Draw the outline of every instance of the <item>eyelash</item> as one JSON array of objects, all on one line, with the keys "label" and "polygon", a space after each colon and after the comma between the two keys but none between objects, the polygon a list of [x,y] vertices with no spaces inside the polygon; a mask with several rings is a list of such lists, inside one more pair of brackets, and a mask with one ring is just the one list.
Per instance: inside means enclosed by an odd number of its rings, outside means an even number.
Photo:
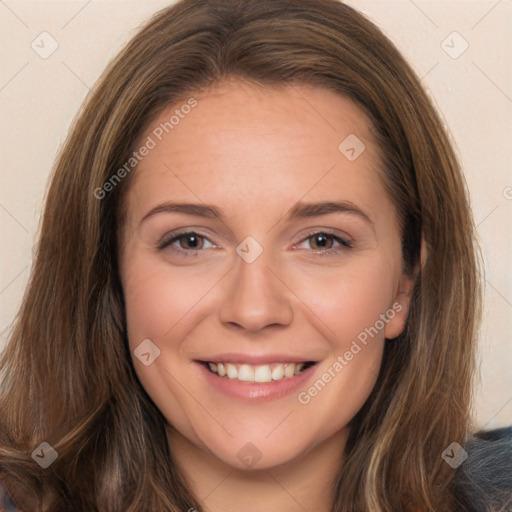
[{"label": "eyelash", "polygon": [[[323,256],[334,256],[347,249],[351,249],[353,247],[351,243],[346,240],[327,231],[313,231],[306,236],[302,241],[304,241],[316,235],[326,235],[332,238],[342,246],[337,249],[317,250],[312,250],[313,253]],[[201,235],[194,231],[185,231],[174,234],[172,233],[164,236],[157,244],[156,247],[158,250],[162,250],[181,238],[187,235],[192,235],[209,240],[208,237]],[[187,250],[174,248],[174,250],[186,257],[197,257],[202,250],[201,249],[195,250]]]}]

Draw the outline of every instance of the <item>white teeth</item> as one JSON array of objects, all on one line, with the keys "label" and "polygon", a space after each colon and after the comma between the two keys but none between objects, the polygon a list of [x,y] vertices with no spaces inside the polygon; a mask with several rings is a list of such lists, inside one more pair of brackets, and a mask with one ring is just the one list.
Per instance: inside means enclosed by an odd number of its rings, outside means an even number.
[{"label": "white teeth", "polygon": [[292,362],[292,364],[289,364],[285,365],[284,372],[285,377],[293,377],[293,376],[295,372],[295,366]]},{"label": "white teeth", "polygon": [[284,369],[283,365],[278,365],[277,367],[272,370],[272,379],[275,380],[279,380],[283,378],[284,374]]},{"label": "white teeth", "polygon": [[265,365],[257,367],[254,373],[254,381],[257,382],[271,382],[272,380],[272,373],[269,366],[268,365]]},{"label": "white teeth", "polygon": [[246,382],[258,382],[262,383],[276,381],[286,378],[291,378],[300,373],[305,365],[305,363],[275,363],[255,366],[247,364],[238,365],[230,363],[208,363],[210,370],[221,377],[228,376],[226,377],[233,380],[235,379]]},{"label": "white teeth", "polygon": [[238,375],[238,372],[236,366],[230,363],[225,364],[227,375],[229,379],[237,379]]},{"label": "white teeth", "polygon": [[243,364],[238,371],[238,380],[249,382],[254,382],[255,378],[255,373],[252,367],[246,364]]}]

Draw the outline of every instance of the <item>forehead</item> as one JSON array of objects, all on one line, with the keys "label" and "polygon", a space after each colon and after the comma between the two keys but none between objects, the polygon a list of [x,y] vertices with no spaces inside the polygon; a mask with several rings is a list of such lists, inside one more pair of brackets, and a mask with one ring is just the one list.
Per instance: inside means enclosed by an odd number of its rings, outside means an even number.
[{"label": "forehead", "polygon": [[[169,105],[149,125],[139,139],[136,148],[151,139],[153,147],[137,166],[128,196],[128,205],[142,209],[172,199],[199,200],[237,209],[254,208],[274,213],[274,208],[289,207],[305,195],[305,199],[337,200],[346,193],[353,200],[367,202],[370,209],[375,196],[382,195],[382,186],[378,174],[379,160],[378,149],[373,140],[371,123],[360,108],[346,97],[324,88],[296,84],[277,87],[266,87],[235,80],[228,80]],[[196,103],[193,108],[185,107],[192,96]]]}]

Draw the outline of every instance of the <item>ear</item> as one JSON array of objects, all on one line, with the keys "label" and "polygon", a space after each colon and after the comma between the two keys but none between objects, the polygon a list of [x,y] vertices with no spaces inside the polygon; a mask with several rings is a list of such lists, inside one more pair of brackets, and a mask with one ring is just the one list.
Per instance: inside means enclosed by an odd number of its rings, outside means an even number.
[{"label": "ear", "polygon": [[423,236],[421,242],[420,260],[416,265],[411,273],[403,273],[398,284],[397,291],[392,304],[386,313],[388,319],[384,331],[385,339],[392,339],[397,337],[404,331],[410,307],[410,304],[415,284],[421,269],[424,267],[427,257],[427,248]]}]

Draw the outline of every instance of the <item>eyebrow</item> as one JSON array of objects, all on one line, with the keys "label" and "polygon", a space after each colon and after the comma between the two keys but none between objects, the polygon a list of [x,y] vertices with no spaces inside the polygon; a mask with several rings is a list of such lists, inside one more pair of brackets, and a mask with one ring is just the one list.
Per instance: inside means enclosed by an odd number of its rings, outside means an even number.
[{"label": "eyebrow", "polygon": [[[350,201],[323,201],[325,202],[310,203],[298,202],[291,208],[286,218],[287,221],[302,218],[309,218],[336,213],[343,213],[353,215],[359,217],[368,223],[373,227],[374,224],[370,216]],[[205,204],[169,202],[157,206],[144,215],[140,222],[141,224],[151,216],[161,213],[178,213],[209,218],[216,218],[224,222],[227,217],[225,210],[216,206]]]}]

